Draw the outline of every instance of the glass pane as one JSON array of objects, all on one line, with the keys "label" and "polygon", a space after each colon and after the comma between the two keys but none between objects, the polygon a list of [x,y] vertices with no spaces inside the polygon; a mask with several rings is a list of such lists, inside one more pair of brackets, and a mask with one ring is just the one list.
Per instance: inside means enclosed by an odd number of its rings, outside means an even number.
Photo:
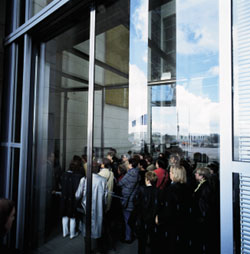
[{"label": "glass pane", "polygon": [[51,3],[52,2],[54,1],[52,0],[31,0],[31,16],[33,16],[43,9],[45,7]]},{"label": "glass pane", "polygon": [[[63,205],[65,188],[63,182],[66,170],[68,172],[70,164],[75,155],[81,157],[86,151],[87,144],[88,80],[89,14],[88,12],[79,18],[75,26],[49,41],[45,45],[44,59],[41,53],[41,60],[45,64],[39,67],[45,71],[39,73],[39,77],[40,82],[37,88],[36,123],[36,134],[35,155],[33,172],[34,180],[33,191],[32,226],[32,245],[38,247],[38,251],[42,251],[52,244],[56,246],[53,250],[53,253],[71,252],[71,247],[57,242],[63,237],[62,224],[62,217],[69,216]],[[84,242],[83,237],[75,238],[74,245],[74,252],[83,253]],[[73,189],[79,186],[75,182],[72,191],[74,199]],[[78,231],[79,221],[77,217],[77,224],[76,231]],[[70,241],[70,237],[66,237],[65,242]],[[79,174],[83,175],[83,169]]]},{"label": "glass pane", "polygon": [[[20,153],[20,149],[16,148],[0,147],[0,159],[1,163],[0,168],[0,194],[1,198],[8,198],[14,201],[15,202],[15,206],[18,207],[18,199],[19,177],[19,171]],[[14,246],[16,241],[16,227],[17,223],[16,219],[15,219],[11,228],[10,235],[10,239],[7,240],[9,240],[11,245]],[[10,152],[10,164],[8,164],[8,149]],[[10,165],[10,168],[8,168],[8,165]]]},{"label": "glass pane", "polygon": [[8,168],[7,167],[8,150],[7,147],[0,147],[0,162],[1,160],[0,169],[0,196],[6,196],[6,192],[7,176],[7,172],[9,172]]},{"label": "glass pane", "polygon": [[[21,126],[21,120],[22,98],[22,91],[23,87],[22,83],[23,75],[23,40],[20,40],[19,44],[11,46],[16,49],[13,52],[15,55],[15,57],[11,58],[12,54],[12,49],[9,46],[6,51],[8,57],[6,62],[5,69],[5,80],[3,92],[3,112],[2,117],[3,121],[0,122],[2,123],[1,130],[1,135],[2,141],[8,141],[8,137],[10,128],[9,125],[11,116],[12,120],[12,124],[11,131],[12,129],[11,138],[9,141],[18,143],[20,142]],[[11,59],[14,59],[15,62],[11,66]],[[13,86],[13,90],[11,89]]]},{"label": "glass pane", "polygon": [[95,128],[94,145],[98,156],[102,157],[111,148],[115,148],[119,157],[130,150],[134,152],[149,153],[156,159],[160,153],[168,154],[174,152],[178,152],[187,159],[204,165],[212,161],[219,161],[219,113],[218,50],[218,3],[214,0],[207,3],[201,3],[189,1],[184,4],[181,0],[147,1],[134,0],[127,3],[120,1],[110,5],[106,4],[99,5],[98,10],[102,10],[97,14],[96,41],[96,61]]},{"label": "glass pane", "polygon": [[[219,159],[219,137],[220,133],[219,124],[219,111],[218,34],[219,21],[218,16],[218,1],[149,0],[135,0],[127,1],[119,0],[113,2],[98,4],[96,22],[96,52],[95,77],[94,146],[95,158],[112,157],[111,168],[118,182],[122,176],[116,166],[123,162],[123,155],[132,156],[139,154],[140,158],[152,158],[154,163],[162,155],[168,164],[169,154],[178,153],[187,169],[190,177],[194,182],[192,171],[197,166],[205,166],[213,160],[217,167]],[[131,237],[118,226],[121,218],[112,217],[112,222],[119,228],[113,238]],[[116,192],[111,202],[119,203],[117,196],[120,192]]]},{"label": "glass pane", "polygon": [[17,61],[15,73],[14,89],[13,94],[13,100],[12,129],[12,138],[13,142],[17,142],[18,143],[20,142],[21,134],[21,126],[22,100],[23,80],[23,39],[18,45]]},{"label": "glass pane", "polygon": [[25,7],[26,5],[25,0],[8,0],[10,1],[6,1],[6,17],[12,17],[10,18],[6,18],[6,35],[11,33],[25,22]]},{"label": "glass pane", "polygon": [[11,47],[7,47],[6,50],[6,61],[4,67],[4,73],[5,79],[3,84],[2,95],[2,100],[1,121],[1,141],[3,142],[7,142],[10,129],[9,125],[9,121],[12,114],[10,112],[10,106],[11,80],[11,69],[12,71],[11,64]]},{"label": "glass pane", "polygon": [[234,160],[245,161],[250,161],[250,145],[249,147],[250,135],[249,129],[250,123],[249,115],[250,107],[249,101],[250,87],[249,60],[250,54],[249,50],[250,46],[249,39],[250,38],[249,31],[250,26],[249,25],[250,18],[248,14],[250,9],[249,3],[244,1],[233,1],[233,25],[232,29],[233,35],[233,104],[234,110],[233,114],[234,120],[233,137],[234,135]]},{"label": "glass pane", "polygon": [[116,1],[116,3],[111,5],[105,4],[99,6],[98,9],[103,11],[97,12],[96,23],[96,59],[95,72],[95,101],[94,124],[94,147],[95,157],[100,158],[104,157],[110,148],[116,148],[119,155],[125,153],[132,147],[128,137],[129,96],[128,79],[129,65],[129,3],[126,1]]},{"label": "glass pane", "polygon": [[[10,192],[10,197],[15,203],[17,208],[18,206],[18,197],[19,179],[19,172],[20,154],[20,149],[18,148],[11,148],[11,162],[10,181],[10,187],[9,194]],[[16,226],[17,220],[14,220],[13,225],[11,229],[11,243],[15,243],[16,241]]]},{"label": "glass pane", "polygon": [[150,113],[152,121],[151,132],[151,146],[153,149],[152,153],[178,151],[187,158],[194,160],[199,157],[198,162],[204,165],[213,160],[219,161],[219,96],[218,61],[218,4],[215,0],[204,3],[189,1],[185,2],[178,0],[169,1],[149,1],[149,65],[148,76],[151,87],[150,94],[151,100]]}]

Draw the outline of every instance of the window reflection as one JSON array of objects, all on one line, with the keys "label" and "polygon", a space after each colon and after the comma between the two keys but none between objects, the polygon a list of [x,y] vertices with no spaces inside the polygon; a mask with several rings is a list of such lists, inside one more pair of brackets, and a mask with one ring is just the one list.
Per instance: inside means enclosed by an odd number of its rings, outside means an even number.
[{"label": "window reflection", "polygon": [[127,1],[112,1],[108,3],[105,2],[97,7],[96,26],[96,50],[95,73],[95,100],[94,123],[94,152],[96,158],[105,157],[110,148],[115,148],[119,155],[125,153],[130,149],[131,145],[128,139],[128,123],[129,101],[129,86],[128,82],[129,62],[129,6]]},{"label": "window reflection", "polygon": [[[206,4],[178,1],[131,1],[130,59],[130,70],[129,74],[130,86],[130,105],[133,110],[130,114],[130,134],[133,138],[135,149],[141,149],[141,143],[147,143],[149,147],[157,147],[156,151],[161,152],[173,145],[181,147],[188,157],[199,149],[210,155],[211,159],[218,159],[219,132],[218,73],[218,8],[207,8],[218,5],[215,0]],[[140,125],[140,119],[143,115],[147,115],[147,125]],[[140,93],[140,97],[133,95]],[[133,54],[136,49],[137,55]],[[135,107],[134,101],[138,102]]]},{"label": "window reflection", "polygon": [[[148,113],[152,122],[149,122],[151,134],[150,142],[153,149],[153,153],[163,152],[172,147],[180,147],[185,156],[192,159],[194,154],[198,152],[206,154],[210,160],[219,160],[219,109],[218,86],[218,10],[216,1],[212,1],[208,3],[194,3],[191,1],[185,1],[177,0],[175,1],[149,1],[149,46],[148,83],[151,87],[149,102],[151,106]],[[166,81],[171,84],[166,85]]]},{"label": "window reflection", "polygon": [[[206,6],[188,1],[189,5],[181,4],[182,1],[159,1],[137,0],[128,2],[120,0],[111,5],[103,4],[101,10],[97,12],[96,23],[94,124],[93,150],[95,158],[105,157],[108,151],[115,149],[119,158],[130,151],[137,153],[149,153],[155,158],[168,151],[177,151],[186,157],[205,164],[210,161],[219,159],[219,120],[218,77],[218,36],[213,26],[218,22],[216,8],[208,9],[210,2]],[[45,70],[44,83],[40,84],[41,88],[39,100],[38,117],[38,139],[40,143],[37,147],[38,160],[36,170],[34,197],[41,202],[35,216],[35,226],[41,228],[40,234],[49,238],[54,229],[49,222],[54,215],[57,220],[59,216],[51,213],[53,204],[57,204],[50,195],[52,191],[60,188],[55,177],[59,169],[65,172],[74,154],[86,154],[87,150],[88,77],[89,41],[87,37],[89,24],[85,22],[85,40],[75,32],[80,26],[61,35],[46,43]],[[197,14],[199,8],[206,11],[206,15]],[[191,15],[193,19],[186,18]]]}]

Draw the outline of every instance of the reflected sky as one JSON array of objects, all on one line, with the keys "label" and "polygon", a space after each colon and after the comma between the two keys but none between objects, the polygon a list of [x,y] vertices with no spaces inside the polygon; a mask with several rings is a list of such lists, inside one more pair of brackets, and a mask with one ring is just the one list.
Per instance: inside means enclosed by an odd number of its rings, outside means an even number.
[{"label": "reflected sky", "polygon": [[[148,66],[147,62],[148,50],[148,0],[131,0],[130,11],[130,53],[129,76],[129,117],[129,133],[136,132],[145,131],[145,126],[140,124],[140,120],[141,116],[147,114],[148,95],[147,90],[147,72]],[[132,122],[134,123],[132,127]]]},{"label": "reflected sky", "polygon": [[[213,133],[219,133],[219,94],[218,31],[219,26],[218,17],[218,0],[207,1],[203,0],[186,0],[166,1],[162,5],[158,4],[165,1],[141,0],[131,0],[130,37],[130,70],[129,74],[130,90],[130,111],[129,116],[130,122],[140,118],[144,114],[151,114],[152,122],[147,124],[152,124],[152,132],[177,136],[177,125],[180,135],[209,135]],[[154,99],[147,91],[147,86],[148,78],[154,68],[158,68],[160,83],[163,76],[168,78],[168,75],[163,75],[166,68],[171,49],[175,54],[176,59],[171,62],[176,64],[176,81],[172,80],[176,85],[176,105],[166,106],[166,103],[159,106],[152,105]],[[168,34],[169,30],[165,29],[168,16],[173,15],[173,8],[176,22],[175,27],[176,31],[173,36],[177,36],[171,41],[176,41],[175,45],[168,43]],[[136,132],[138,125],[130,125],[130,132]],[[148,45],[148,38],[153,41],[156,35],[154,47]],[[155,31],[153,27],[158,27],[160,31]],[[158,95],[163,98],[167,96]],[[171,78],[175,79],[172,74]],[[170,44],[172,48],[168,48]]]},{"label": "reflected sky", "polygon": [[[185,79],[191,82],[188,86],[195,95],[207,97],[211,99],[211,101],[219,101],[218,84],[218,73],[219,69],[218,64],[218,23],[218,1],[214,0],[208,1],[200,0],[202,1],[186,0],[176,0],[177,18],[177,72],[177,80]],[[201,79],[200,83],[196,89],[197,82],[191,79]]]}]

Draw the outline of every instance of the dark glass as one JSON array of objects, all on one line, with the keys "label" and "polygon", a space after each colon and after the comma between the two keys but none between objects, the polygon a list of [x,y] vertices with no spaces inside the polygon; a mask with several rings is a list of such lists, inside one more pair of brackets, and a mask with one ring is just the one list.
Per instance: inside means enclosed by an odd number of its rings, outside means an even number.
[{"label": "dark glass", "polygon": [[18,45],[18,49],[16,71],[16,76],[14,84],[13,99],[13,105],[12,132],[12,141],[18,143],[20,142],[21,136],[21,123],[22,105],[22,101],[23,81],[23,39]]},{"label": "dark glass", "polygon": [[[81,17],[72,17],[76,24],[71,28],[45,43],[45,52],[44,59],[40,52],[40,58],[37,62],[44,62],[41,67],[45,72],[38,72],[40,82],[37,84],[35,98],[36,98],[35,113],[35,127],[37,135],[35,137],[34,157],[32,173],[33,178],[32,193],[33,197],[32,218],[32,233],[31,244],[35,247],[39,247],[37,251],[47,246],[43,244],[57,237],[62,238],[62,216],[60,207],[61,197],[59,193],[61,192],[61,179],[62,173],[68,170],[74,155],[80,156],[86,152],[87,144],[88,108],[88,68],[89,63],[88,58],[89,52],[89,9],[86,9]],[[83,238],[76,247],[79,252],[83,252]],[[63,247],[59,244],[54,251],[59,254],[66,249],[59,249]]]},{"label": "dark glass", "polygon": [[11,116],[10,107],[11,79],[11,46],[7,47],[5,51],[6,57],[6,61],[4,67],[4,76],[2,94],[1,123],[1,141],[3,142],[7,142],[10,129],[9,126],[9,121]]},{"label": "dark glass", "polygon": [[6,178],[7,176],[7,172],[9,171],[7,167],[8,149],[7,147],[0,147],[0,162],[1,160],[0,169],[0,196],[6,196],[6,186],[7,182]]},{"label": "dark glass", "polygon": [[[9,191],[10,195],[10,199],[11,199],[15,202],[15,206],[18,207],[18,198],[19,180],[19,173],[20,155],[20,149],[18,148],[11,148],[11,168],[10,173],[11,171],[10,178],[10,189]],[[16,241],[16,226],[17,220],[14,220],[10,233],[11,243],[15,243]]]},{"label": "dark glass", "polygon": [[6,18],[6,28],[5,32],[7,36],[9,34],[25,23],[25,12],[26,0],[17,0],[19,1],[13,0],[8,0],[10,1],[6,1],[6,17],[10,17],[11,18]]},{"label": "dark glass", "polygon": [[[8,47],[6,51],[6,64],[4,68],[4,75],[3,98],[3,105],[1,127],[1,141],[5,142],[9,141],[18,143],[20,142],[21,126],[22,92],[23,86],[22,82],[23,76],[23,41],[21,41],[15,46],[15,58],[16,64],[11,65],[12,53],[11,46]],[[10,129],[11,129],[11,140],[8,140],[9,134]],[[10,121],[10,117],[12,117],[12,124],[11,128],[9,125]],[[11,95],[11,87],[13,87],[13,92]],[[13,103],[11,106],[11,98]]]}]

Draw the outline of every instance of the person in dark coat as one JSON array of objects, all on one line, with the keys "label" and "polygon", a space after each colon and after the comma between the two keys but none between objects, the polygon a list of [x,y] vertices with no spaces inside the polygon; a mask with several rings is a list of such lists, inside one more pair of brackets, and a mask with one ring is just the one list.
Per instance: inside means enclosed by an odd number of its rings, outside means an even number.
[{"label": "person in dark coat", "polygon": [[147,164],[146,160],[142,159],[141,161],[140,159],[138,166],[139,170],[140,180],[139,185],[142,186],[142,185],[145,186],[145,175],[147,171],[146,168],[147,170]]},{"label": "person in dark coat", "polygon": [[112,150],[111,148],[109,152],[108,152],[106,157],[111,161],[111,165],[110,166],[114,175],[114,176],[117,180],[118,176],[118,169],[119,161],[117,157],[116,156],[116,150],[112,148]]},{"label": "person in dark coat", "polygon": [[138,254],[145,254],[146,252],[147,241],[149,240],[150,252],[152,254],[154,253],[156,245],[156,241],[155,228],[156,228],[155,219],[157,209],[158,191],[156,187],[157,177],[156,172],[150,171],[145,173],[145,185],[140,187],[135,199],[135,207],[136,225],[136,233],[138,240]]},{"label": "person in dark coat", "polygon": [[156,221],[157,226],[158,224],[158,235],[159,245],[158,243],[159,250],[155,253],[166,253],[170,254],[175,253],[188,253],[187,246],[188,246],[187,229],[187,224],[189,220],[190,209],[191,203],[191,192],[186,184],[187,180],[186,171],[183,166],[176,165],[170,167],[170,175],[171,183],[164,191],[161,196],[159,208],[157,212]]},{"label": "person in dark coat", "polygon": [[[78,232],[76,231],[77,225],[77,221],[76,221],[78,213],[77,212],[77,202],[75,197],[75,193],[78,187],[80,180],[83,176],[83,171],[84,173],[82,162],[80,157],[78,156],[74,156],[74,157],[70,164],[69,169],[65,172],[63,174],[61,178],[62,189],[61,206],[62,225],[63,231],[63,237],[65,237],[69,235],[70,232],[70,239],[71,239],[77,236]],[[70,226],[70,231],[69,228],[69,224]]]},{"label": "person in dark coat", "polygon": [[218,212],[218,207],[216,195],[219,194],[214,192],[213,184],[212,186],[211,181],[211,173],[209,168],[204,167],[202,168],[197,168],[195,171],[195,177],[198,183],[198,185],[193,194],[193,205],[192,209],[193,225],[193,253],[219,253],[219,245],[218,241],[217,232],[219,232],[219,227],[218,223],[220,214]]},{"label": "person in dark coat", "polygon": [[127,243],[131,243],[132,241],[132,233],[130,225],[127,223],[134,208],[134,204],[133,201],[138,189],[139,185],[139,169],[137,168],[138,164],[138,160],[137,160],[133,158],[129,160],[129,169],[122,179],[118,182],[118,186],[122,187],[121,188],[122,198],[122,203],[121,201],[123,213],[125,226],[125,242]]}]

